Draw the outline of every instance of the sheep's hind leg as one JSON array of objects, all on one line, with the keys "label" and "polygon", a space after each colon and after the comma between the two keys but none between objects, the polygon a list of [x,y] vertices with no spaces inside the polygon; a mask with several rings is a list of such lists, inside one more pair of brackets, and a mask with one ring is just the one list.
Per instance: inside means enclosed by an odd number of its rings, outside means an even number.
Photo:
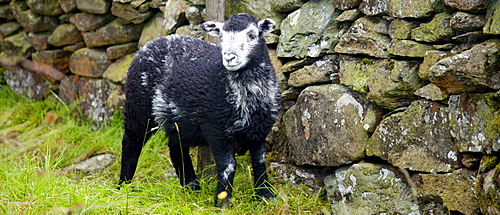
[{"label": "sheep's hind leg", "polygon": [[264,142],[262,144],[258,144],[255,148],[250,149],[250,153],[252,162],[254,181],[256,192],[257,195],[263,197],[272,201],[276,201],[277,200],[275,196],[271,190],[271,186],[268,181],[268,177],[266,172],[265,157],[266,151],[265,153]]},{"label": "sheep's hind leg", "polygon": [[179,142],[177,134],[173,134],[169,136],[169,144],[170,154],[173,165],[180,180],[180,184],[183,186],[187,186],[190,190],[196,191],[201,189],[197,180],[197,179],[192,162],[189,152],[189,147],[181,146]]}]

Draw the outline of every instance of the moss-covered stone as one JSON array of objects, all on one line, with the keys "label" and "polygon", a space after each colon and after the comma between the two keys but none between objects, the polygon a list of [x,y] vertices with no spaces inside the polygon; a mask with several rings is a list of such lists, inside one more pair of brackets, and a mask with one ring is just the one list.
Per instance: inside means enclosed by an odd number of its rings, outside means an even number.
[{"label": "moss-covered stone", "polygon": [[388,58],[389,54],[387,50],[390,44],[390,39],[387,35],[388,31],[388,24],[386,20],[380,18],[362,17],[355,21],[346,33],[341,36],[339,42],[335,47],[334,52],[350,54],[360,54],[367,55],[379,58]]},{"label": "moss-covered stone", "polygon": [[346,85],[352,89],[366,96],[369,100],[382,107],[389,109],[395,109],[402,106],[406,106],[414,97],[413,92],[422,87],[422,83],[417,73],[418,63],[413,61],[385,60],[375,60],[364,58],[366,59],[347,59],[340,62],[339,71],[340,82]]},{"label": "moss-covered stone", "polygon": [[335,9],[329,0],[311,0],[305,4],[299,9],[288,15],[282,23],[280,41],[277,48],[279,58],[280,57],[293,57],[297,58],[312,57],[318,57],[322,55],[335,52],[332,50],[338,42],[339,22],[335,20],[340,13],[340,11]]},{"label": "moss-covered stone", "polygon": [[483,29],[483,32],[489,34],[500,34],[500,0],[491,0],[487,10],[487,14],[486,16],[487,20],[486,24]]},{"label": "moss-covered stone", "polygon": [[427,51],[434,50],[434,48],[430,45],[425,44],[417,42],[410,40],[403,40],[393,39],[388,49],[388,52],[393,55],[409,57],[424,57]]},{"label": "moss-covered stone", "polygon": [[489,93],[487,94],[472,94],[452,95],[449,100],[450,112],[450,122],[452,134],[456,141],[461,152],[479,152],[491,154],[492,152],[500,150],[500,133],[496,130],[491,130],[492,123],[499,110],[489,105],[487,101],[489,99],[496,96],[496,93]]},{"label": "moss-covered stone", "polygon": [[413,39],[417,41],[432,42],[438,42],[450,40],[454,36],[455,32],[450,26],[451,15],[446,12],[436,14],[433,18],[429,23],[425,23],[421,24],[418,28],[413,29],[411,33]]},{"label": "moss-covered stone", "polygon": [[388,32],[391,38],[394,39],[400,39],[402,40],[411,39],[411,30],[415,28],[417,25],[416,23],[412,22],[402,19],[395,19],[389,24],[389,28]]},{"label": "moss-covered stone", "polygon": [[16,64],[30,56],[34,50],[25,31],[21,31],[21,32],[6,38],[2,41],[0,41],[0,58],[8,63],[12,64]]},{"label": "moss-covered stone", "polygon": [[[498,163],[497,158],[493,156],[488,156],[487,161],[492,167],[487,171],[479,172],[483,174],[478,174],[476,185],[474,190],[477,194],[478,203],[481,210],[484,214],[500,214],[500,164],[495,165],[497,166],[491,165],[495,162]],[[483,164],[484,157],[481,163]]]},{"label": "moss-covered stone", "polygon": [[54,16],[62,14],[63,12],[59,4],[58,0],[42,0],[44,1],[36,0],[27,0],[26,2],[29,7],[35,12],[46,16]]},{"label": "moss-covered stone", "polygon": [[280,28],[283,17],[279,12],[272,10],[272,1],[270,0],[226,0],[225,6],[225,17],[228,18],[233,15],[239,13],[246,13],[252,16],[258,20],[269,18],[273,19],[276,23],[278,28]]},{"label": "moss-covered stone", "polygon": [[430,71],[429,68],[435,64],[449,53],[445,51],[435,50],[430,50],[432,51],[428,51],[425,53],[423,62],[420,64],[418,72],[419,77],[424,80],[428,80]]},{"label": "moss-covered stone", "polygon": [[72,24],[61,24],[56,28],[48,38],[47,42],[52,45],[60,47],[61,46],[76,44],[77,43],[83,41],[83,38],[81,32],[77,30],[77,28]]},{"label": "moss-covered stone", "polygon": [[410,175],[403,169],[398,170],[394,167],[377,164],[365,163],[360,163],[345,167],[338,169],[333,173],[324,178],[328,199],[331,204],[333,214],[361,214],[365,215],[378,214],[420,214],[417,198],[413,195],[411,187],[408,183],[411,180],[406,176]]},{"label": "moss-covered stone", "polygon": [[[368,132],[366,127],[370,128],[376,126],[380,120],[382,112],[377,106],[371,103],[363,97],[342,85],[334,84],[329,85],[309,86],[301,92],[296,104],[285,113],[283,118],[287,136],[289,153],[292,161],[299,165],[334,166],[344,165],[358,161],[364,157],[364,146],[368,139]],[[369,113],[370,120],[364,121],[365,116]],[[372,123],[367,125],[364,123]]]},{"label": "moss-covered stone", "polygon": [[460,169],[448,174],[419,174],[414,176],[413,179],[419,198],[425,200],[433,200],[439,202],[443,202],[444,206],[453,211],[458,211],[464,214],[479,214],[480,212],[476,195],[473,189],[472,189],[476,183],[476,172],[474,171],[464,169]]},{"label": "moss-covered stone", "polygon": [[130,65],[136,54],[137,53],[133,53],[125,56],[119,59],[110,65],[108,67],[104,73],[103,72],[103,77],[108,80],[114,83],[121,84],[123,84],[125,81],[129,65]]},{"label": "moss-covered stone", "polygon": [[415,95],[434,101],[440,101],[444,100],[448,98],[448,95],[444,94],[440,88],[434,84],[432,83],[429,84],[415,91]]},{"label": "moss-covered stone", "polygon": [[376,156],[384,159],[388,161],[393,165],[398,167],[416,171],[431,172],[449,172],[461,165],[458,152],[457,147],[450,133],[450,126],[448,118],[448,107],[432,102],[424,100],[414,101],[405,111],[394,114],[384,119],[377,128],[370,139],[367,145],[366,152],[367,156]]}]

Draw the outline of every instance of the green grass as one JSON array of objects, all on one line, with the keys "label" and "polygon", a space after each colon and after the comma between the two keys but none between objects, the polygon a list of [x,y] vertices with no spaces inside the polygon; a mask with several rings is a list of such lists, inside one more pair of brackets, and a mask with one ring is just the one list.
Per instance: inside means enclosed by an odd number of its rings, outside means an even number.
[{"label": "green grass", "polygon": [[[76,105],[63,105],[52,94],[42,101],[34,101],[15,96],[5,85],[0,86],[0,214],[212,214],[216,213],[231,214],[317,214],[328,213],[324,198],[319,192],[311,194],[304,192],[305,188],[285,182],[271,173],[271,179],[280,201],[267,203],[254,195],[251,179],[249,159],[245,156],[238,157],[238,166],[235,181],[233,204],[232,208],[221,210],[213,206],[213,191],[216,183],[213,177],[208,176],[200,179],[202,191],[190,192],[180,186],[176,177],[166,177],[165,172],[174,172],[168,153],[163,132],[158,132],[146,145],[141,156],[136,177],[132,183],[119,190],[115,188],[119,173],[121,138],[123,131],[120,112],[116,114],[113,118],[98,129],[94,129],[91,122],[77,118],[78,109]],[[65,167],[94,155],[107,152],[115,154],[117,158],[113,165],[103,172],[90,176],[84,176],[60,171]],[[55,120],[46,119],[46,115],[55,115]]]}]

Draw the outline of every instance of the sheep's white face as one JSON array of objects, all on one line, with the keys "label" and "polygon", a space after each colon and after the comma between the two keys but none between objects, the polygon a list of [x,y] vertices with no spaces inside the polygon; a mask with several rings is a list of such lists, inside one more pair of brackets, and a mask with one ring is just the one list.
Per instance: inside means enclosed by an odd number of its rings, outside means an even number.
[{"label": "sheep's white face", "polygon": [[260,42],[258,41],[259,33],[258,28],[254,25],[250,25],[248,28],[242,31],[221,31],[222,39],[221,45],[222,51],[223,63],[226,68],[231,71],[235,71],[245,66],[248,62],[249,55],[252,51],[255,45],[256,45]]},{"label": "sheep's white face", "polygon": [[246,19],[249,17],[254,20],[253,18],[245,14],[239,14],[232,17],[224,23],[214,22],[205,22],[200,26],[211,35],[218,36],[222,38],[221,44],[223,64],[229,71],[236,71],[246,66],[249,61],[250,56],[256,46],[264,40],[260,40],[260,37],[264,34],[273,31],[275,26],[274,20],[266,19],[256,22],[252,22]]}]

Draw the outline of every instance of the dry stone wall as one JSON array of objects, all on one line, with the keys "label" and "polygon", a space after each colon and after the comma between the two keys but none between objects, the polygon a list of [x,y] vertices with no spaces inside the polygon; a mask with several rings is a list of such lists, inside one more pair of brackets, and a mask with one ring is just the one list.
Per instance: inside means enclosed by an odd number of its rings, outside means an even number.
[{"label": "dry stone wall", "polygon": [[[283,100],[282,114],[268,139],[272,171],[286,180],[307,185],[311,192],[324,189],[333,214],[500,214],[500,0],[265,0],[226,0],[226,16],[243,11],[259,19],[272,18],[278,23],[277,30],[267,37]],[[174,33],[200,38],[204,36],[198,25],[204,20],[204,0],[44,0],[0,0],[0,62],[5,68],[3,74],[10,87],[17,93],[39,100],[52,90],[66,103],[79,101],[85,116],[97,121],[106,120],[123,102],[123,85],[127,68],[134,56],[135,51],[149,41],[160,36]]]}]

